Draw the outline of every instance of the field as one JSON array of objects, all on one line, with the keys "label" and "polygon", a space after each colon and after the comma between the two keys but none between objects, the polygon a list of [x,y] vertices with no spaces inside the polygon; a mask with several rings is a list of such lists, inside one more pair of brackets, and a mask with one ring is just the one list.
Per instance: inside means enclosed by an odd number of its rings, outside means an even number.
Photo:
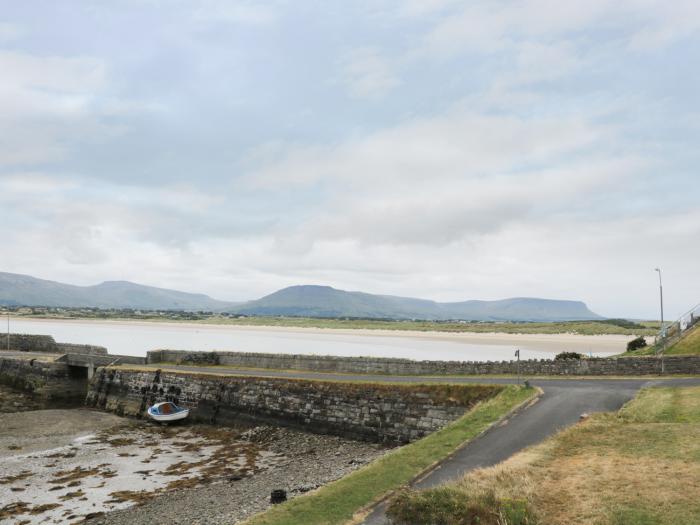
[{"label": "field", "polygon": [[515,322],[411,321],[363,319],[282,317],[238,317],[202,312],[145,312],[121,310],[23,308],[12,311],[12,315],[19,317],[41,319],[72,319],[127,320],[198,323],[220,325],[336,329],[350,329],[466,333],[550,334],[607,335],[655,335],[658,330],[658,323],[652,321],[644,322],[633,322],[617,319],[593,321],[539,322]]},{"label": "field", "polygon": [[437,432],[388,454],[367,466],[339,480],[309,494],[290,500],[246,521],[246,525],[330,525],[347,523],[357,511],[405,484],[427,468],[448,455],[464,442],[472,439],[517,406],[535,396],[535,389],[509,386],[494,398],[478,405],[457,421]]},{"label": "field", "polygon": [[465,519],[466,515],[478,516],[482,525],[586,524],[599,525],[668,525],[700,523],[700,505],[697,491],[700,486],[700,387],[643,389],[637,397],[616,414],[597,414],[537,446],[518,454],[499,466],[472,472],[455,484],[423,492],[405,492],[395,499],[390,509],[397,524],[438,523],[449,525],[476,523]]}]

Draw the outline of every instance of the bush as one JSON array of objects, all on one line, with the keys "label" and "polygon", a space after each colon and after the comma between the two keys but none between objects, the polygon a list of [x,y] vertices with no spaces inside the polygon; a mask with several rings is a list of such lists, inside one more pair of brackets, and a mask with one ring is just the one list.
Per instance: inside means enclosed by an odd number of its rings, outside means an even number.
[{"label": "bush", "polygon": [[387,510],[387,514],[394,524],[401,525],[536,525],[537,521],[527,501],[523,499],[498,499],[492,491],[479,495],[470,495],[448,486],[424,491],[404,491],[392,500]]},{"label": "bush", "polygon": [[558,354],[557,354],[555,358],[556,360],[575,359],[579,360],[583,358],[583,355],[579,353],[575,352],[562,352]]},{"label": "bush", "polygon": [[627,352],[631,352],[647,346],[647,342],[643,336],[640,336],[632,340],[627,343]]}]

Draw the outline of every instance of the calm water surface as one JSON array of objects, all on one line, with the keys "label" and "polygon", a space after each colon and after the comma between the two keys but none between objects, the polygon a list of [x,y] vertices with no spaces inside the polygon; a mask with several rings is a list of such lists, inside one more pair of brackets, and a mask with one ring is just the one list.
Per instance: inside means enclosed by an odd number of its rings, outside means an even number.
[{"label": "calm water surface", "polygon": [[[540,358],[553,356],[551,349],[538,348],[537,342],[525,342],[508,345],[484,343],[475,344],[459,340],[429,339],[406,335],[380,336],[326,332],[321,333],[259,328],[245,328],[216,325],[198,325],[127,322],[113,323],[108,322],[11,319],[10,326],[11,332],[52,335],[56,341],[106,346],[111,353],[138,356],[145,356],[148,350],[163,348],[208,351],[212,350],[354,356],[399,357],[414,359],[453,360],[512,360],[516,348],[520,346],[522,358]],[[592,351],[593,355],[603,355],[611,353],[608,348],[596,348],[594,344],[578,351]]]}]

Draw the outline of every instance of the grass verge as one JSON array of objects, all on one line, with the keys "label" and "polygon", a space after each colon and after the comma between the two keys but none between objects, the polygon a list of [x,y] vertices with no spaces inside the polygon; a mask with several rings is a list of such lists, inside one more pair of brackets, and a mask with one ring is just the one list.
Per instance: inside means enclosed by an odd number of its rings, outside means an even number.
[{"label": "grass verge", "polygon": [[508,386],[495,397],[479,404],[458,420],[443,429],[415,442],[390,452],[373,463],[313,492],[274,507],[246,521],[246,525],[328,525],[344,523],[351,519],[356,512],[400,487],[434,464],[447,456],[464,442],[472,439],[518,406],[536,395],[536,389]]},{"label": "grass verge", "polygon": [[[502,511],[501,502],[519,501],[528,514],[493,522],[502,525],[522,524],[661,525],[700,523],[700,508],[696,490],[700,483],[700,387],[665,387],[646,389],[616,414],[596,414],[539,445],[514,456],[501,465],[471,472],[457,483],[420,493],[412,492],[403,493],[391,504],[390,511],[399,519],[409,509],[415,517],[407,523],[418,525],[422,523],[469,524],[460,508],[482,508],[485,502],[492,502],[490,517]],[[456,512],[443,516],[444,507],[434,503],[445,500],[462,501]],[[423,521],[415,521],[416,514],[422,516]]]}]

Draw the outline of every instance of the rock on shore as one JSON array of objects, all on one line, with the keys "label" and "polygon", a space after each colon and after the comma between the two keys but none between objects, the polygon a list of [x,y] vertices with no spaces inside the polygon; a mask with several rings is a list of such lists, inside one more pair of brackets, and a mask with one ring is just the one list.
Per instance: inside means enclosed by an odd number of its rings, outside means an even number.
[{"label": "rock on shore", "polygon": [[289,498],[295,497],[339,478],[384,454],[388,450],[380,445],[355,441],[333,436],[316,435],[284,428],[270,427],[257,427],[241,436],[275,454],[283,456],[284,460],[269,468],[244,477],[233,476],[201,486],[168,492],[140,505],[112,512],[87,522],[93,525],[149,525],[153,523],[186,524],[232,524],[270,507],[270,492],[276,489],[286,489]]}]

